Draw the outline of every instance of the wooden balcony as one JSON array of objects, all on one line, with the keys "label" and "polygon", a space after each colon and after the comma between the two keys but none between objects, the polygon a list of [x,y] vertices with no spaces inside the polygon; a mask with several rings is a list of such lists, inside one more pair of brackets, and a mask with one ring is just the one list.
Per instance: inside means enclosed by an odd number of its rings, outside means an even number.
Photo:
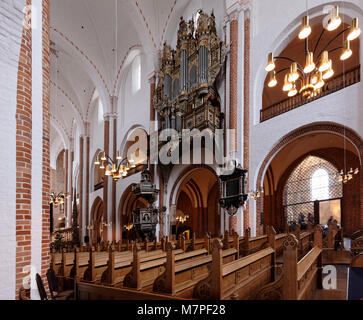
[{"label": "wooden balcony", "polygon": [[321,89],[320,93],[315,96],[311,98],[305,98],[301,95],[286,99],[280,102],[263,109],[260,112],[260,123],[270,119],[306,104],[325,96],[345,88],[356,83],[360,82],[360,65],[348,71],[343,74],[337,76],[327,81],[323,88]]}]

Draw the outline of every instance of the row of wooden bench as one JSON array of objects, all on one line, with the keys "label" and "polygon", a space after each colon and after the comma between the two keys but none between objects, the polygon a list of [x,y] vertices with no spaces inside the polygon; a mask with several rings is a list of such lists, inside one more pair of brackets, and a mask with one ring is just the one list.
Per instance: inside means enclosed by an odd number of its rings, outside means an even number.
[{"label": "row of wooden bench", "polygon": [[[173,243],[168,242],[166,256],[162,265],[156,260],[143,261],[143,253],[137,244],[133,248],[133,260],[131,269],[124,277],[121,285],[121,263],[116,261],[116,251],[109,250],[108,269],[103,280],[114,287],[107,288],[103,285],[97,285],[80,281],[76,281],[76,293],[78,299],[171,299],[246,299],[271,296],[271,291],[265,286],[274,286],[284,278],[283,284],[290,283],[293,279],[299,288],[299,298],[307,297],[308,288],[318,287],[317,277],[322,248],[322,241],[321,228],[317,227],[313,234],[309,233],[300,236],[300,240],[293,234],[285,235],[278,238],[273,228],[269,228],[268,241],[268,246],[246,256],[239,257],[238,250],[234,247],[226,247],[227,240],[213,239],[210,256],[206,248],[188,252],[180,252]],[[283,249],[284,269],[283,273],[289,275],[275,281],[276,255],[280,242]],[[307,254],[297,263],[305,239],[315,238],[313,248],[307,248]],[[292,298],[291,291],[284,285],[280,298]],[[296,271],[296,280],[292,276],[294,267]],[[236,244],[238,237],[233,237]]]}]

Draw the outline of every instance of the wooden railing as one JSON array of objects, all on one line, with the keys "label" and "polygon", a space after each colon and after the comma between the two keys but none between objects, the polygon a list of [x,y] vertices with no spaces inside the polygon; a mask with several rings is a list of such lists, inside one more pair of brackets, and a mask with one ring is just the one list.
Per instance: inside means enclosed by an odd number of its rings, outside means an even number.
[{"label": "wooden railing", "polygon": [[289,98],[265,108],[260,111],[260,122],[263,122],[267,120],[299,107],[303,105],[335,92],[357,83],[360,82],[360,65],[347,71],[343,74],[337,76],[327,81],[323,88],[321,90],[316,96],[309,98],[305,98],[301,95],[299,95]]}]

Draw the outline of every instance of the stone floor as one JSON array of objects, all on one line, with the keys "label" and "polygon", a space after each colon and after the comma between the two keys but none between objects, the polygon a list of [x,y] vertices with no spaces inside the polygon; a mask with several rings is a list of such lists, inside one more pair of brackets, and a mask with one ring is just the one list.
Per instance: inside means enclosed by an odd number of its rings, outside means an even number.
[{"label": "stone floor", "polygon": [[[346,300],[347,298],[347,284],[348,266],[342,265],[335,265],[334,267],[336,268],[337,272],[337,279],[336,283],[337,285],[337,289],[335,290],[330,289],[330,290],[325,289],[317,290],[314,300]],[[324,278],[324,273],[323,275],[323,280]]]}]

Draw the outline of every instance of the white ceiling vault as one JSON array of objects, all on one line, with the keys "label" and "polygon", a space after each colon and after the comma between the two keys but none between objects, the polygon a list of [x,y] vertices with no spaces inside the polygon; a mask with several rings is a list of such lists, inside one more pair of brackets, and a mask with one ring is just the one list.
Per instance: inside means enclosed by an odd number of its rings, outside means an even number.
[{"label": "white ceiling vault", "polygon": [[80,133],[84,133],[86,127],[85,123],[90,121],[92,102],[96,92],[100,97],[105,113],[111,112],[111,101],[110,97],[119,95],[120,85],[122,74],[137,52],[146,52],[146,67],[147,74],[151,74],[157,67],[158,55],[165,41],[170,43],[171,39],[167,39],[169,26],[174,29],[184,11],[192,0],[64,0],[50,0],[51,42],[51,123],[52,137],[63,135],[56,141],[63,141],[66,146],[76,130]]}]

